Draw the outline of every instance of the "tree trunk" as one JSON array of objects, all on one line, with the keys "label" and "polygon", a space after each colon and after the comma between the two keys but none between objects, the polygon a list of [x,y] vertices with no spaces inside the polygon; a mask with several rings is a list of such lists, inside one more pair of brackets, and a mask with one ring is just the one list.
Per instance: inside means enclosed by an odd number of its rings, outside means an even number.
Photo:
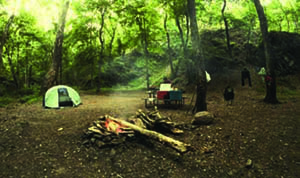
[{"label": "tree trunk", "polygon": [[183,35],[183,33],[180,23],[179,17],[177,15],[175,18],[176,25],[178,29],[181,41],[181,43],[183,51],[184,51],[185,43]]},{"label": "tree trunk", "polygon": [[[195,105],[193,109],[193,113],[195,113],[203,111],[207,111],[206,97],[207,89],[206,78],[198,79],[201,81],[197,81],[196,93],[197,93],[196,97],[196,101]],[[205,73],[206,72],[202,71],[203,74],[201,75],[205,75]]]},{"label": "tree trunk", "polygon": [[116,30],[117,27],[115,27],[114,26],[113,31],[109,45],[109,58],[112,58],[112,53],[113,43],[115,38]]},{"label": "tree trunk", "polygon": [[7,49],[8,48],[6,52],[7,52],[7,57],[9,64],[11,72],[12,78],[13,76],[14,83],[16,87],[17,90],[19,88],[19,84],[16,72],[15,73],[15,69],[13,65],[12,58],[13,54],[13,50],[11,50],[15,47],[13,45],[10,50],[8,45]]},{"label": "tree trunk", "polygon": [[97,93],[100,92],[101,86],[100,87],[101,79],[101,71],[102,65],[104,61],[105,55],[104,57],[105,42],[103,33],[105,16],[106,10],[106,8],[104,8],[101,14],[101,24],[99,32],[99,40],[101,45],[99,57],[98,66],[98,76],[97,87],[96,91]]},{"label": "tree trunk", "polygon": [[196,102],[193,111],[196,112],[205,111],[207,110],[206,97],[207,88],[206,77],[204,69],[204,60],[200,44],[200,39],[198,31],[197,21],[196,17],[195,0],[188,0],[187,5],[188,3],[188,11],[190,19],[191,37],[192,43],[192,47],[193,59],[195,63],[197,68],[198,68],[196,80],[196,87],[197,85],[196,94],[197,92]]},{"label": "tree trunk", "polygon": [[258,16],[260,23],[260,27],[262,35],[264,47],[264,51],[266,60],[266,64],[267,76],[271,77],[270,78],[269,80],[266,80],[266,87],[267,85],[266,92],[266,96],[264,100],[265,102],[270,103],[278,103],[278,102],[276,94],[276,77],[275,72],[273,59],[272,61],[269,50],[268,30],[268,23],[265,15],[264,10],[259,0],[254,0],[254,2]]},{"label": "tree trunk", "polygon": [[[186,55],[186,47],[183,35],[183,31],[181,27],[180,20],[178,16],[176,16],[175,19],[176,25],[178,29],[181,41],[181,44],[184,56]],[[182,58],[179,58],[174,73],[175,71],[174,75],[177,76],[179,68],[181,64]]]},{"label": "tree trunk", "polygon": [[185,52],[185,57],[186,55],[186,50],[189,40],[190,26],[189,16],[187,12],[186,17],[186,40],[184,48]]},{"label": "tree trunk", "polygon": [[295,28],[294,32],[297,33],[298,33],[299,29],[298,25],[299,26],[298,24],[299,20],[297,13],[297,12],[294,11],[292,12],[293,16],[292,16]]},{"label": "tree trunk", "polygon": [[246,55],[247,53],[246,59],[249,60],[251,55],[251,51],[249,50],[251,50],[250,45],[251,35],[253,27],[255,23],[255,18],[253,18],[255,17],[251,18],[249,27],[248,28],[247,40],[247,44]]},{"label": "tree trunk", "polygon": [[1,71],[4,70],[3,56],[3,49],[9,34],[9,30],[11,25],[13,22],[15,16],[13,15],[11,15],[6,24],[4,31],[3,30],[0,46],[0,74],[2,73]]},{"label": "tree trunk", "polygon": [[122,42],[120,38],[118,38],[117,41],[118,47],[117,48],[117,52],[119,56],[122,56],[123,46]]},{"label": "tree trunk", "polygon": [[144,44],[144,50],[146,61],[146,83],[147,81],[146,86],[148,91],[150,86],[150,82],[149,65],[149,56],[148,45],[147,32],[145,19],[146,18],[142,17],[142,24],[140,24],[140,30],[141,30],[143,34],[143,38],[142,41]]},{"label": "tree trunk", "polygon": [[29,67],[28,76],[28,82],[27,87],[30,88],[31,87],[32,73],[32,66],[30,63]]},{"label": "tree trunk", "polygon": [[63,68],[62,63],[62,58],[59,63],[59,79],[58,83],[61,84],[63,83],[62,76],[63,78],[63,75],[62,72],[63,74],[62,70],[63,72],[62,68],[63,70],[62,66]]},{"label": "tree trunk", "polygon": [[224,4],[223,2],[222,15],[225,27],[226,37],[228,52],[229,55],[231,59],[233,58],[232,53],[232,51],[230,43],[230,38],[229,31],[228,22],[224,12],[225,12],[226,4],[226,0],[223,0]]},{"label": "tree trunk", "polygon": [[[182,42],[183,54],[185,58],[187,55],[187,45],[189,41],[189,34],[190,26],[189,28],[190,23],[189,22],[189,18],[188,14],[185,15],[186,19],[186,40],[184,41],[182,29],[180,23],[179,19],[177,16],[176,23],[177,27],[180,33],[180,37]],[[177,74],[182,61],[182,58],[179,58],[178,63],[176,66],[175,73],[176,76]]]},{"label": "tree trunk", "polygon": [[170,37],[167,27],[167,14],[165,15],[164,24],[164,28],[166,33],[168,48],[168,57],[171,70],[171,74],[174,75],[174,71],[172,58],[171,53],[170,41]]},{"label": "tree trunk", "polygon": [[45,77],[44,85],[43,87],[43,91],[45,91],[56,84],[58,84],[58,81],[59,69],[62,62],[62,47],[64,36],[64,30],[66,19],[67,12],[69,7],[69,0],[67,0],[63,5],[59,20],[58,28],[56,36],[56,38],[54,46],[54,50],[52,58],[52,65],[49,70]]},{"label": "tree trunk", "polygon": [[[25,87],[28,87],[28,58],[29,54],[28,56],[28,50],[26,50],[25,55],[25,70],[24,79]],[[30,44],[27,43],[26,45],[28,46]]]},{"label": "tree trunk", "polygon": [[[94,82],[93,84],[94,74],[94,68],[95,62],[93,59],[92,62],[90,64],[90,70],[91,68],[90,73],[90,77],[91,75],[90,80],[90,87],[93,88],[94,88]],[[93,44],[92,37],[91,39],[92,35],[91,33],[93,32],[90,32],[90,36],[89,39],[90,39],[88,44],[88,48],[92,48]]]},{"label": "tree trunk", "polygon": [[287,32],[291,31],[290,30],[290,26],[289,17],[288,19],[289,12],[285,11],[285,10],[280,1],[281,0],[277,0],[280,6],[280,8],[284,15],[287,22]]}]

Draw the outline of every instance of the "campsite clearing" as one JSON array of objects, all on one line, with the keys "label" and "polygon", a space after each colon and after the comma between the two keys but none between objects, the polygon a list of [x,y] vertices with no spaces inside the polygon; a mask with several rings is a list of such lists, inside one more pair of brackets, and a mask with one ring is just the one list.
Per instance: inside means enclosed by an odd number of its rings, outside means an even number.
[{"label": "campsite clearing", "polygon": [[[300,177],[300,154],[299,150],[300,144],[300,135],[298,127],[300,123],[300,99],[299,94],[289,97],[278,97],[283,104],[273,105],[268,105],[262,102],[263,94],[259,93],[252,89],[239,87],[236,91],[236,98],[232,106],[227,106],[223,100],[222,92],[208,92],[208,110],[215,115],[214,124],[185,129],[184,134],[173,136],[178,140],[192,145],[196,150],[179,155],[176,151],[150,139],[137,138],[116,146],[100,148],[92,145],[88,146],[83,145],[83,135],[93,121],[102,115],[106,114],[120,118],[127,118],[134,115],[138,108],[145,110],[144,105],[140,98],[144,96],[144,92],[111,93],[99,95],[80,94],[83,105],[73,108],[72,107],[52,110],[42,108],[41,103],[26,105],[16,105],[12,104],[4,108],[0,108],[0,158],[1,162],[0,177],[131,177],[196,177],[288,177]],[[194,116],[186,115],[187,105],[179,109],[160,109],[161,115],[170,116],[176,123],[189,124]],[[187,94],[190,100],[192,95]]]}]

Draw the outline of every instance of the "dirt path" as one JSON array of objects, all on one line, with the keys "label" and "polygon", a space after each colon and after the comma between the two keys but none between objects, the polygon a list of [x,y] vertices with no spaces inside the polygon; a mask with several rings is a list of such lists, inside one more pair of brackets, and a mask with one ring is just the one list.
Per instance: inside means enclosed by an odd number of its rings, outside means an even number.
[{"label": "dirt path", "polygon": [[[298,129],[300,122],[300,96],[281,97],[282,104],[276,105],[267,105],[260,100],[264,97],[252,89],[244,88],[237,88],[236,93],[236,100],[233,106],[226,106],[222,99],[222,91],[216,91],[208,93],[208,110],[216,115],[215,124],[208,126],[201,126],[193,130],[186,130],[184,134],[172,137],[193,145],[196,150],[180,156],[168,147],[153,141],[142,138],[138,141],[126,142],[117,147],[113,147],[100,149],[94,146],[88,147],[82,145],[82,137],[84,132],[88,127],[98,116],[107,114],[119,117],[129,117],[134,115],[137,109],[145,109],[141,98],[145,96],[143,92],[118,93],[106,95],[92,95],[82,94],[81,99],[84,104],[76,108],[66,108],[58,110],[44,110],[40,104],[10,106],[6,108],[0,108],[0,177],[129,177],[196,177],[300,177],[300,134]],[[163,115],[171,116],[176,123],[189,123],[193,116],[186,115],[186,107],[179,110],[161,109]],[[252,164],[247,166],[247,161]]]}]

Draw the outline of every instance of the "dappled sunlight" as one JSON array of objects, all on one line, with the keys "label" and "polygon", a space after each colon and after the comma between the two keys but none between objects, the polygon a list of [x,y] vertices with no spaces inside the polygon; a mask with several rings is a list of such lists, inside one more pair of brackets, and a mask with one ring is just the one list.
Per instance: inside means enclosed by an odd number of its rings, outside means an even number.
[{"label": "dappled sunlight", "polygon": [[[19,15],[19,13],[23,11],[28,13],[35,17],[37,21],[38,26],[42,28],[46,31],[51,29],[54,28],[54,23],[57,23],[60,9],[59,7],[63,1],[59,0],[50,0],[52,1],[46,0],[9,0],[5,6],[4,7],[9,14],[12,14]],[[69,19],[73,18],[74,14],[73,13],[71,8],[68,14],[68,19]]]},{"label": "dappled sunlight", "polygon": [[300,101],[300,34],[299,1],[289,0],[134,0],[0,0],[0,177],[119,177],[138,178],[155,177],[159,178],[260,177],[300,177],[299,129]]}]

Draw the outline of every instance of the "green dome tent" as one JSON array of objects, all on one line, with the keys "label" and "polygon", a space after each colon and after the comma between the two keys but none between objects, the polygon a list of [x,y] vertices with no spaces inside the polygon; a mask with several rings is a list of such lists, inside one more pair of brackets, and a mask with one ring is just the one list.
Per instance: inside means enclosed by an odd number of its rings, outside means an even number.
[{"label": "green dome tent", "polygon": [[77,106],[82,103],[79,95],[73,88],[63,85],[59,85],[51,88],[47,91],[44,97],[43,106],[46,108],[58,108],[66,106]]}]

